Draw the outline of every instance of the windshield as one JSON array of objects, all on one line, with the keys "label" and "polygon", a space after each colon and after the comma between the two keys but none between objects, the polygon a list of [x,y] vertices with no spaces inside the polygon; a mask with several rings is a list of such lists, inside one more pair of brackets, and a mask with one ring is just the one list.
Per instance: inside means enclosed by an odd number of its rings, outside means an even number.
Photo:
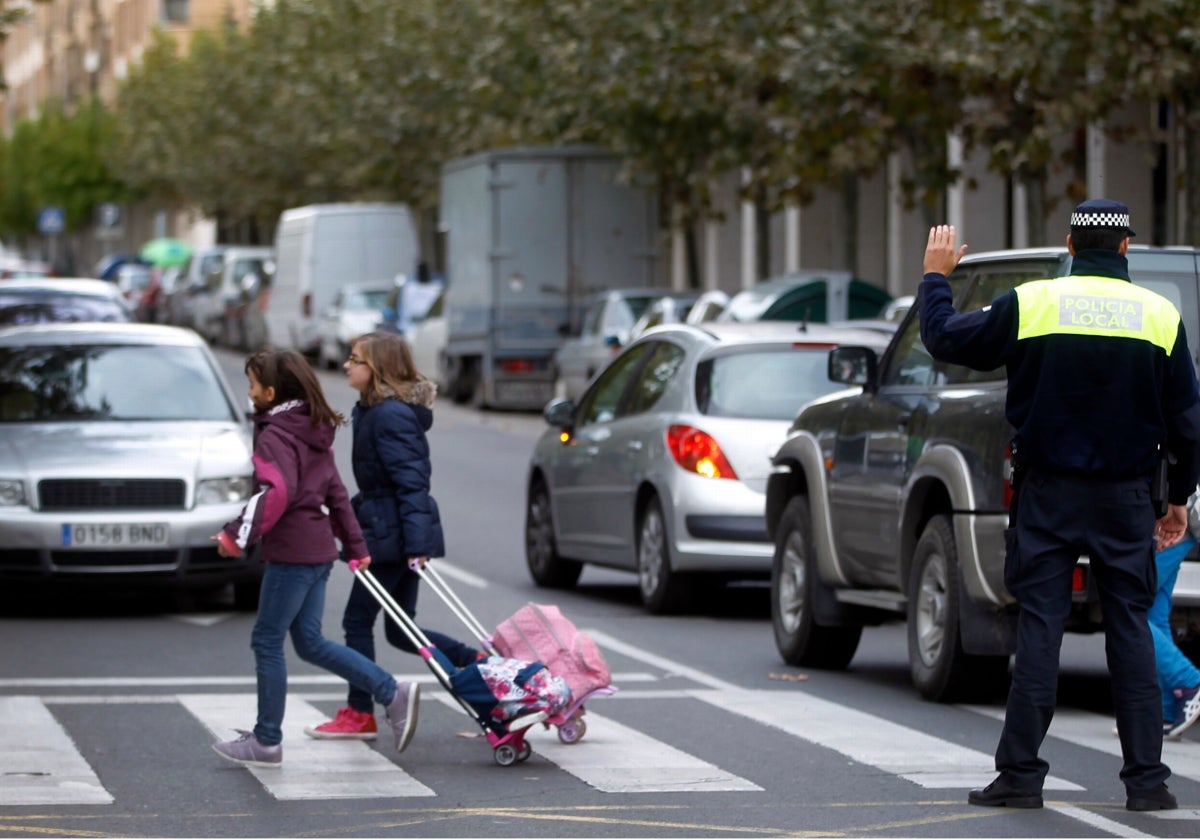
[{"label": "windshield", "polygon": [[387,306],[389,290],[372,290],[355,292],[348,295],[345,308],[349,310],[380,310]]},{"label": "windshield", "polygon": [[81,295],[46,293],[24,293],[9,291],[0,291],[0,326],[58,322],[126,322],[131,320],[128,311],[114,299]]},{"label": "windshield", "polygon": [[90,345],[42,346],[0,347],[0,422],[52,422],[162,420],[196,420],[231,421],[237,419],[211,365],[199,347],[132,345]]},{"label": "windshield", "polygon": [[818,397],[844,387],[828,379],[829,346],[759,349],[721,355],[701,362],[697,369],[696,384],[697,401],[701,412],[712,416],[788,420],[792,419],[802,405]]}]

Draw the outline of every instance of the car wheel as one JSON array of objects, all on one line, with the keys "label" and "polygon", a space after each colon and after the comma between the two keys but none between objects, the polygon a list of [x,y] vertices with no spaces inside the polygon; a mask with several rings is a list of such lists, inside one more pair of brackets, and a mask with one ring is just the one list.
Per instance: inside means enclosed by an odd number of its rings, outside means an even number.
[{"label": "car wheel", "polygon": [[960,595],[958,558],[950,517],[940,514],[928,522],[916,546],[909,580],[907,626],[909,660],[912,682],[925,699],[940,702],[956,702],[990,694],[1007,678],[1008,656],[972,656],[963,651],[959,629]]},{"label": "car wheel", "polygon": [[813,606],[819,583],[817,572],[808,497],[798,496],[790,500],[780,520],[772,566],[770,599],[772,626],[777,648],[784,661],[791,665],[841,670],[846,668],[855,654],[861,638],[862,626],[822,626],[817,623]]},{"label": "car wheel", "polygon": [[686,579],[671,569],[666,526],[660,499],[651,495],[644,507],[638,524],[637,555],[637,568],[640,594],[645,608],[652,613],[661,614],[677,611],[686,600],[689,588]]},{"label": "car wheel", "polygon": [[558,553],[554,534],[553,517],[548,491],[543,481],[536,479],[529,489],[525,529],[526,560],[532,579],[540,586],[548,588],[571,588],[577,583],[582,571],[582,563],[562,558]]}]

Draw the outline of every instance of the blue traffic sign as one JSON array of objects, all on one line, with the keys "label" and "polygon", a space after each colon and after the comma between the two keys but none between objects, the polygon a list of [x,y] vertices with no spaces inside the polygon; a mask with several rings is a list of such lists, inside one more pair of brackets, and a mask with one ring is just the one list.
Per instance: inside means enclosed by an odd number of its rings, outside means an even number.
[{"label": "blue traffic sign", "polygon": [[65,213],[62,207],[49,206],[41,209],[38,214],[38,231],[43,234],[50,235],[62,233],[65,229]]}]

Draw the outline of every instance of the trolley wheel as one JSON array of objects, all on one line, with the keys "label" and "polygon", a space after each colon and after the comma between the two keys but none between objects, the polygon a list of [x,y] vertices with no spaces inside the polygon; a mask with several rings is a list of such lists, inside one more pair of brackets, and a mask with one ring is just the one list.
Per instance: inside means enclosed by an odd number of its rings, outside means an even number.
[{"label": "trolley wheel", "polygon": [[532,755],[532,747],[528,742],[524,742],[517,754],[516,759],[520,762],[526,761]]},{"label": "trolley wheel", "polygon": [[500,766],[506,767],[514,764],[518,759],[518,754],[516,749],[510,744],[505,743],[498,746],[494,749],[494,760]]},{"label": "trolley wheel", "polygon": [[566,722],[561,725],[558,730],[558,736],[561,742],[568,744],[576,743],[583,737],[586,732],[587,727],[585,721],[581,719],[574,719]]}]

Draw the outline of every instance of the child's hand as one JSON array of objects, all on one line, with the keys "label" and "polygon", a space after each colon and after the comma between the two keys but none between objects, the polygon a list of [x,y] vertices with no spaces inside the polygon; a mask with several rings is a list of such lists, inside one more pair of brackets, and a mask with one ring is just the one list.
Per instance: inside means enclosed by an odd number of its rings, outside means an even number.
[{"label": "child's hand", "polygon": [[370,556],[365,556],[363,557],[350,560],[348,564],[352,572],[362,569],[364,570],[368,568],[371,562]]},{"label": "child's hand", "polygon": [[424,556],[417,556],[408,558],[408,566],[411,570],[416,571],[424,569],[426,564],[428,561],[428,557]]},{"label": "child's hand", "polygon": [[217,549],[218,553],[221,557],[228,558],[236,556],[229,551],[220,539],[220,534],[217,534],[210,537],[211,540],[217,543]]}]

